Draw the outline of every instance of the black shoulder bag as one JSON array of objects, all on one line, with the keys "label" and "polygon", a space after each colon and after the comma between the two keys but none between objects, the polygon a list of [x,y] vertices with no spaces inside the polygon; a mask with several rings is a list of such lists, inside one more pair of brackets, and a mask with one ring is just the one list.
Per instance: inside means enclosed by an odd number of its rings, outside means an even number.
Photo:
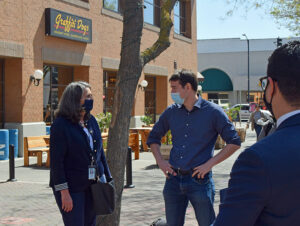
[{"label": "black shoulder bag", "polygon": [[99,179],[99,175],[97,175],[97,182],[91,185],[91,189],[93,202],[94,210],[97,216],[98,215],[105,215],[112,214],[115,208],[115,189],[112,181],[105,183],[100,182]]},{"label": "black shoulder bag", "polygon": [[[92,195],[93,203],[94,210],[96,215],[105,215],[112,214],[115,208],[115,190],[113,180],[109,181],[105,183],[100,182],[100,177],[97,165],[97,162],[96,165],[96,183],[90,185]],[[94,152],[89,148],[91,155],[91,157],[94,157],[94,159],[98,159],[96,157],[96,153]]]}]

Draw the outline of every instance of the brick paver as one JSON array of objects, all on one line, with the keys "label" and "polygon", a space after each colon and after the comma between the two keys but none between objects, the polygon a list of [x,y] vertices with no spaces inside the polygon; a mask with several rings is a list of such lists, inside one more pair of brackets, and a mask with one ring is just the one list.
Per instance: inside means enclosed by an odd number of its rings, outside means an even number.
[{"label": "brick paver", "polygon": [[[5,225],[46,226],[63,225],[61,217],[52,194],[52,190],[48,187],[49,173],[49,169],[36,167],[34,164],[32,167],[23,167],[23,159],[21,158],[16,160],[16,174],[17,182],[6,182],[8,175],[8,161],[0,161],[0,225]],[[151,153],[140,153],[141,160],[133,160],[133,183],[136,187],[132,189],[124,189],[122,201],[121,226],[137,226],[150,225],[151,222],[161,217],[164,218],[164,205],[162,193],[165,178],[163,174],[157,167]],[[219,196],[219,190],[227,186],[228,178],[233,162],[241,151],[255,142],[255,133],[248,131],[246,141],[242,146],[243,147],[227,160],[214,168],[214,178],[216,186],[215,211],[218,212]],[[190,205],[187,210],[185,226],[192,226],[197,225],[193,210]],[[29,161],[34,162],[34,157]]]}]

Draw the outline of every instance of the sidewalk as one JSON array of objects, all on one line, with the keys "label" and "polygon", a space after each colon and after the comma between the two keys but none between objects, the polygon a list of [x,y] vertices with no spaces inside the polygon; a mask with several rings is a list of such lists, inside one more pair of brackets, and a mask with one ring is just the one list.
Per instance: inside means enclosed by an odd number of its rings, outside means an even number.
[{"label": "sidewalk", "polygon": [[[35,166],[29,167],[23,167],[23,158],[16,159],[16,166],[15,171],[17,182],[6,182],[9,176],[8,165],[8,161],[0,161],[0,225],[21,225],[46,226],[63,225],[61,217],[52,194],[52,190],[48,187],[49,173],[49,169]],[[121,226],[137,226],[150,225],[150,223],[160,217],[164,217],[164,206],[162,192],[165,178],[163,174],[157,167],[152,154],[148,152],[140,153],[140,160],[133,160],[133,183],[136,187],[132,189],[124,189],[122,199]],[[219,190],[227,186],[228,178],[232,165],[239,154],[244,148],[253,144],[256,140],[255,133],[248,130],[246,140],[242,145],[241,149],[228,159],[214,168],[214,178],[216,186],[215,209],[216,213],[218,212],[219,196]],[[194,214],[193,209],[189,206],[187,210],[185,226],[192,226],[197,225]],[[34,157],[29,163],[34,163]],[[219,153],[217,149],[215,153]]]}]

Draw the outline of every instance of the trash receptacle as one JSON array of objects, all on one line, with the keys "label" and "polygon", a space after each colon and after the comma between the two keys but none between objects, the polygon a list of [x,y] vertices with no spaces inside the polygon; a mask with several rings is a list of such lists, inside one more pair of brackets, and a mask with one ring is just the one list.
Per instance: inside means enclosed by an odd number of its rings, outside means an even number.
[{"label": "trash receptacle", "polygon": [[46,135],[50,135],[50,127],[52,126],[46,126]]},{"label": "trash receptacle", "polygon": [[9,156],[9,133],[7,129],[0,129],[0,160],[7,160]]},{"label": "trash receptacle", "polygon": [[15,158],[18,157],[18,129],[9,129],[9,145],[13,144],[14,146],[14,156]]}]

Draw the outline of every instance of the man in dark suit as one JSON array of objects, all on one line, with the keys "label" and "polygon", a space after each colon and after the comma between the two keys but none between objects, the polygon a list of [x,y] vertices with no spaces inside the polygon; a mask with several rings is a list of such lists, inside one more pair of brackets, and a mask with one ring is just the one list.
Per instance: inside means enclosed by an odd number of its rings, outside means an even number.
[{"label": "man in dark suit", "polygon": [[275,226],[284,226],[282,225],[296,226],[300,225],[300,41],[292,41],[275,50],[269,59],[267,71],[267,77],[262,78],[261,82],[264,93],[264,98],[266,106],[273,114],[277,120],[277,128],[275,132],[252,146],[240,154],[233,167],[230,177],[228,188],[224,190],[220,207],[219,214],[214,224],[216,226],[266,226],[270,225]]}]

